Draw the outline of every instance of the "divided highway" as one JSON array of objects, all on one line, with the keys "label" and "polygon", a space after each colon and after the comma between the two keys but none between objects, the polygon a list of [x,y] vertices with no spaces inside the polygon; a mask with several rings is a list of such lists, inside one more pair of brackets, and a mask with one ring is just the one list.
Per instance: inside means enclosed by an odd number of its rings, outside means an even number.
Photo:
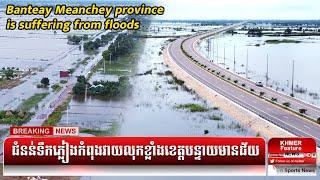
[{"label": "divided highway", "polygon": [[[319,108],[285,95],[265,87],[257,87],[254,82],[239,76],[225,69],[220,67],[213,63],[208,59],[202,56],[195,48],[198,42],[203,39],[230,29],[234,28],[240,24],[236,25],[225,27],[218,30],[189,37],[190,38],[181,38],[171,43],[166,50],[172,60],[186,72],[194,78],[208,87],[243,107],[276,125],[288,131],[297,136],[312,137],[316,140],[319,147],[320,143],[320,125],[313,122],[269,102],[238,87],[237,86],[218,77],[207,70],[208,68],[212,71],[219,72],[232,80],[237,80],[239,84],[245,83],[247,88],[253,87],[256,92],[265,92],[264,98],[268,98],[272,97],[277,98],[279,103],[284,102],[290,102],[292,108],[304,108],[308,110],[308,116],[314,118],[320,117],[320,110]],[[188,58],[191,57],[196,61],[206,65],[206,69],[197,65],[192,59]]]}]

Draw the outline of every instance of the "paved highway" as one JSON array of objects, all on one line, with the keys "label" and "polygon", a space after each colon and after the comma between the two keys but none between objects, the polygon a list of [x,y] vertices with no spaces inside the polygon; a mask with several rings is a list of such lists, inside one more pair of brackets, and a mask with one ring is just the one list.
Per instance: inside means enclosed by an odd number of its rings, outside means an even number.
[{"label": "paved highway", "polygon": [[182,68],[186,72],[200,82],[236,103],[280,127],[298,136],[313,137],[320,145],[320,126],[313,122],[275,105],[240,88],[214,75],[198,65],[184,54],[181,48],[183,46],[184,51],[194,59],[210,68],[220,72],[228,77],[239,80],[239,82],[246,82],[247,86],[251,86],[258,90],[265,92],[267,96],[274,96],[280,99],[277,101],[287,101],[292,103],[292,107],[306,108],[311,115],[319,115],[319,108],[313,106],[290,97],[279,93],[264,87],[256,87],[254,83],[214,64],[198,53],[194,46],[202,39],[235,27],[236,26],[229,26],[218,30],[207,33],[205,33],[187,38],[181,38],[171,43],[166,49],[168,54],[174,62]]}]

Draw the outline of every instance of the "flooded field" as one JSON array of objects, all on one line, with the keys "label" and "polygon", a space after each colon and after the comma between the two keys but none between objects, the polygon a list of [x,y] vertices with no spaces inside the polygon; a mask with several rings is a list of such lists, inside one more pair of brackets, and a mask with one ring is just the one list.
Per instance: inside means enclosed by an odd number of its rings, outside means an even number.
[{"label": "flooded field", "polygon": [[[5,67],[16,67],[24,69],[44,67],[53,63],[58,57],[63,58],[66,56],[65,51],[71,51],[74,46],[67,44],[67,33],[63,33],[57,29],[57,31],[49,30],[44,31],[42,30],[21,31],[17,30],[5,30],[7,17],[17,21],[24,20],[30,20],[38,16],[16,17],[18,16],[6,16],[4,12],[0,12],[0,32],[1,30],[0,39],[0,55],[1,53],[0,62],[0,68]],[[94,34],[99,31],[71,31],[69,34],[75,33],[80,34]],[[70,16],[67,18],[76,18],[71,16]],[[72,54],[76,54],[80,52],[75,52]],[[63,16],[59,18],[65,19]]]},{"label": "flooded field", "polygon": [[[169,69],[164,65],[162,57],[159,53],[161,46],[165,41],[165,39],[147,39],[144,50],[137,62],[137,66],[133,76],[130,77],[130,81],[133,86],[130,97],[113,99],[105,99],[89,97],[85,98],[74,97],[70,103],[69,112],[65,112],[60,123],[61,125],[66,124],[79,126],[83,129],[106,130],[113,128],[112,132],[108,131],[109,135],[134,136],[158,135],[163,136],[175,136],[184,135],[195,136],[204,134],[222,136],[256,136],[251,130],[243,126],[213,105],[207,103],[196,95],[192,90],[187,89],[180,83],[176,83],[170,73]],[[187,109],[177,107],[186,104],[194,104],[206,109],[204,112],[191,112]],[[117,76],[104,75],[98,72],[92,76],[94,80],[104,79],[117,80]]]},{"label": "flooded field", "polygon": [[320,106],[320,100],[319,96],[320,92],[320,84],[317,83],[319,75],[318,67],[320,56],[318,52],[320,45],[320,37],[270,37],[266,36],[260,37],[249,37],[244,34],[223,34],[210,39],[211,46],[209,54],[208,51],[208,41],[203,41],[200,48],[204,55],[212,59],[214,56],[214,61],[221,66],[227,68],[232,71],[234,70],[234,56],[235,54],[236,68],[236,73],[246,77],[247,59],[248,56],[248,77],[254,81],[262,81],[265,85],[267,70],[267,58],[268,60],[268,75],[269,79],[268,86],[274,89],[287,94],[291,93],[292,82],[293,60],[294,62],[294,93],[295,97],[302,99],[310,103]]}]

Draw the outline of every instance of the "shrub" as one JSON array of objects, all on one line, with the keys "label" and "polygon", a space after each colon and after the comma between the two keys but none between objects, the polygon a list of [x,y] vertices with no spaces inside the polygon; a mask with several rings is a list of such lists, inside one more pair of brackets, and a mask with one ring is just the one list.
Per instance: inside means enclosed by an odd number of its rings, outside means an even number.
[{"label": "shrub", "polygon": [[219,107],[213,107],[213,110],[219,110]]},{"label": "shrub", "polygon": [[172,71],[168,70],[164,72],[166,73],[165,74],[166,76],[173,75]]},{"label": "shrub", "polygon": [[320,116],[317,120],[317,123],[320,124]]},{"label": "shrub", "polygon": [[238,83],[238,80],[234,80],[234,83]]},{"label": "shrub", "polygon": [[230,81],[231,79],[232,78],[228,78],[226,79]]},{"label": "shrub", "polygon": [[47,88],[45,85],[41,84],[37,84],[37,88]]},{"label": "shrub", "polygon": [[256,91],[252,88],[250,88],[250,91],[252,92]]},{"label": "shrub", "polygon": [[50,87],[52,88],[54,92],[59,92],[62,88],[59,84],[55,84]]},{"label": "shrub", "polygon": [[210,121],[211,120],[218,121],[222,121],[222,115],[219,116],[215,115],[211,115],[213,116],[209,116]]},{"label": "shrub", "polygon": [[286,107],[290,107],[291,104],[289,102],[285,102],[282,104]]},{"label": "shrub", "polygon": [[240,86],[245,87],[246,87],[246,83],[245,85],[244,83]]},{"label": "shrub", "polygon": [[299,108],[299,112],[302,114],[305,114],[307,111],[307,109],[302,109],[304,108],[300,109]]},{"label": "shrub", "polygon": [[187,104],[182,104],[175,107],[178,109],[185,109],[191,112],[206,112],[210,110],[208,109],[207,108],[202,106],[198,104],[194,104],[191,103]]},{"label": "shrub", "polygon": [[265,94],[265,92],[260,92],[259,94],[260,96],[264,96]]},{"label": "shrub", "polygon": [[65,84],[69,81],[65,80],[60,80],[61,85],[62,84]]},{"label": "shrub", "polygon": [[277,98],[272,97],[271,100],[271,101],[276,102],[277,102]]}]

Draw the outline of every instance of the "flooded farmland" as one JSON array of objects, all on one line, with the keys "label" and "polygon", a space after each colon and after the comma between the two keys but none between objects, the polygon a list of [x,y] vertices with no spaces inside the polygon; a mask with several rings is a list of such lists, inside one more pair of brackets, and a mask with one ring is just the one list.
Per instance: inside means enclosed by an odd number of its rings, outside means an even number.
[{"label": "flooded farmland", "polygon": [[[130,78],[130,82],[133,86],[132,91],[130,96],[125,98],[109,99],[102,99],[91,97],[83,98],[74,97],[70,103],[68,112],[65,112],[60,123],[79,126],[82,128],[88,128],[96,130],[107,130],[116,126],[118,130],[112,132],[108,131],[109,135],[134,136],[175,136],[184,135],[195,136],[204,134],[222,136],[256,136],[249,128],[243,126],[226,114],[220,111],[219,108],[206,102],[195,94],[192,90],[186,89],[183,85],[175,83],[172,76],[168,75],[169,70],[163,63],[162,57],[159,53],[161,46],[165,43],[165,39],[147,39],[143,52],[140,57],[136,62],[137,63],[134,74]],[[182,104],[196,104],[206,109],[206,112],[191,112],[186,109],[176,108]],[[102,79],[117,80],[116,76],[105,75],[98,72],[92,76],[95,80]],[[121,62],[121,59],[116,60]]]},{"label": "flooded farmland", "polygon": [[209,55],[208,52],[208,42],[204,40],[201,44],[201,49],[204,55],[212,59],[217,63],[217,58],[220,66],[229,69],[230,71],[234,71],[234,57],[235,55],[236,67],[236,73],[245,77],[246,77],[246,72],[247,58],[248,56],[248,78],[249,78],[256,82],[263,82],[265,85],[267,70],[267,58],[268,60],[268,78],[269,76],[268,86],[276,90],[287,94],[291,93],[292,82],[293,60],[294,62],[294,96],[315,105],[320,106],[320,85],[318,82],[320,76],[317,64],[319,64],[320,54],[316,53],[320,47],[320,38],[316,36],[294,37],[271,37],[267,36],[257,37],[249,37],[242,33],[233,35],[229,34],[221,34],[218,36],[210,39],[211,46]]}]

